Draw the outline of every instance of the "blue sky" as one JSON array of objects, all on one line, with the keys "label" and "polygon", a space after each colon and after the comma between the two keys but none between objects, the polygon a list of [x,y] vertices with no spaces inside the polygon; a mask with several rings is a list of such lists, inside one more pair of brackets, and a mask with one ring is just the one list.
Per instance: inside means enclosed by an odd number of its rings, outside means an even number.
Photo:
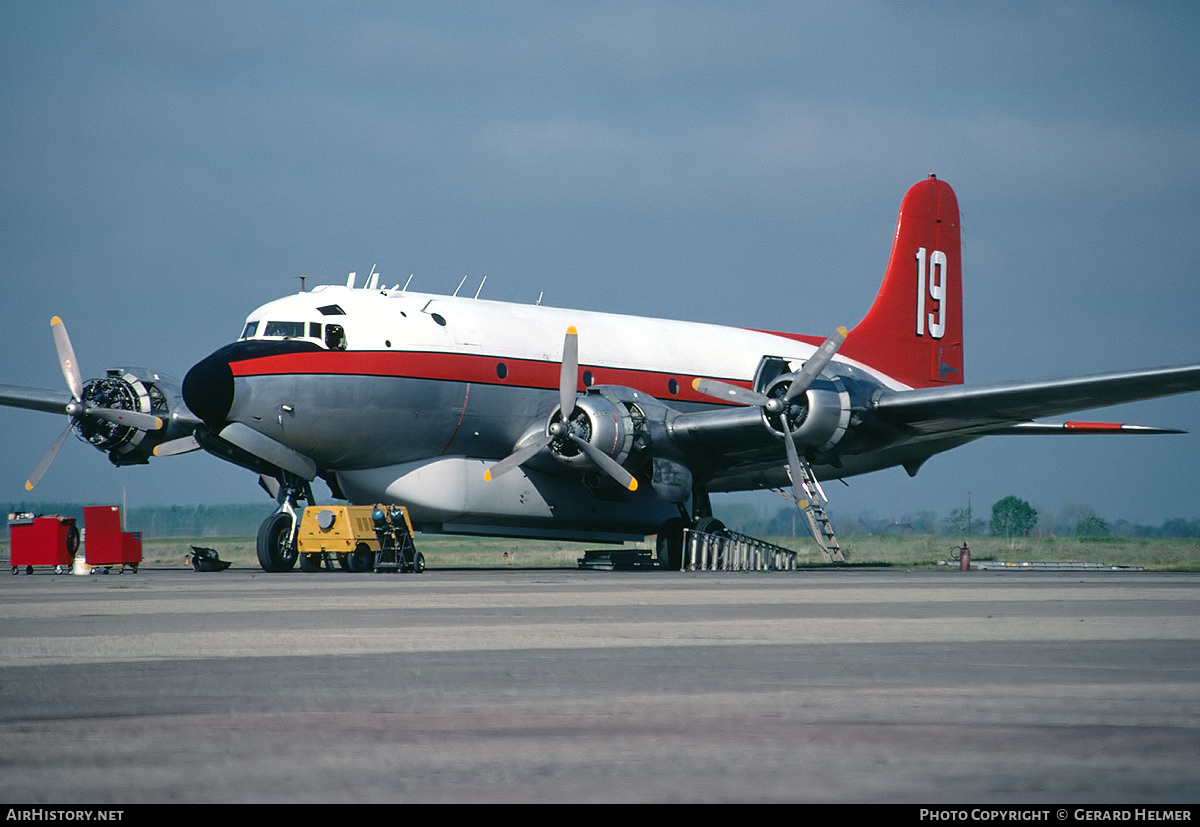
[{"label": "blue sky", "polygon": [[[1200,361],[1200,129],[1197,7],[1187,3],[881,3],[81,2],[2,0],[0,9],[0,273],[6,312],[0,383],[62,387],[48,324],[54,314],[64,318],[86,376],[114,366],[146,365],[181,378],[191,364],[237,335],[251,308],[296,289],[299,273],[339,281],[372,268],[423,291],[451,293],[464,276],[488,298],[549,304],[819,334],[862,318],[882,278],[900,199],[908,186],[933,172],[956,188],[963,214],[967,381],[988,382]],[[1187,428],[1192,436],[1142,438],[993,438],[932,459],[914,480],[898,470],[826,486],[838,509],[887,515],[985,504],[1014,493],[1049,511],[1082,502],[1108,517],[1152,521],[1199,514],[1200,393],[1095,412],[1089,417]],[[121,470],[73,439],[34,493],[44,500],[224,503],[261,498],[253,476],[199,453]],[[65,423],[50,415],[0,410],[0,499],[21,499],[24,480]]]}]

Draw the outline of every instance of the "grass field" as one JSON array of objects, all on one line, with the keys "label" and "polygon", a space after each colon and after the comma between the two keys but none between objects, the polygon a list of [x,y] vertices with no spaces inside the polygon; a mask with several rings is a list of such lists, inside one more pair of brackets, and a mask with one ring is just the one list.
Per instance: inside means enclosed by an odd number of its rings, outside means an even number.
[{"label": "grass field", "polygon": [[[1200,570],[1200,538],[1128,539],[1081,541],[1073,539],[1019,539],[1014,544],[1002,538],[978,537],[969,539],[972,560],[1087,562],[1124,566],[1140,566],[1149,570]],[[577,543],[512,539],[419,535],[415,544],[432,568],[521,566],[575,568],[585,550],[610,547]],[[962,543],[947,537],[917,536],[865,536],[841,538],[847,565],[885,565],[901,567],[933,567],[952,558],[953,550]],[[258,567],[254,537],[156,538],[143,537],[143,566],[187,566],[185,559],[192,544],[216,549],[222,560],[227,560],[237,567]],[[763,539],[796,551],[801,565],[823,566],[819,551],[810,539],[788,537]],[[8,533],[0,541],[0,562],[8,564]],[[625,544],[625,549],[653,549],[653,537],[641,544]]]}]

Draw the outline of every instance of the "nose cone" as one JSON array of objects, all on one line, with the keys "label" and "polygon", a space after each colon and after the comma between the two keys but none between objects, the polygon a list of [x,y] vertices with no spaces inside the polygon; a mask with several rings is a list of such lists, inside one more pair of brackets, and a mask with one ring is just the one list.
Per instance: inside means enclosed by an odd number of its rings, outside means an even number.
[{"label": "nose cone", "polygon": [[182,393],[186,406],[208,426],[218,431],[226,421],[234,398],[234,381],[230,363],[234,344],[220,349],[199,362],[190,369],[183,380]]},{"label": "nose cone", "polygon": [[[185,376],[182,387],[184,402],[191,411],[213,430],[219,431],[228,421],[235,399],[235,386],[233,365],[240,363],[253,363],[256,359],[319,351],[323,349],[311,342],[288,340],[243,340],[226,345],[193,366]],[[238,375],[244,375],[247,371],[241,370]]]}]

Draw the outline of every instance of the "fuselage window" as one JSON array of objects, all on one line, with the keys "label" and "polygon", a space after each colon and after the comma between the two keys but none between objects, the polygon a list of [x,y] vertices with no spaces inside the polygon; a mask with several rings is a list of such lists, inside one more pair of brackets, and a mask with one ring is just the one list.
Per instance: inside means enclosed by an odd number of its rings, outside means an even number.
[{"label": "fuselage window", "polygon": [[241,338],[245,339],[253,337],[257,329],[258,325],[258,321],[253,321],[247,323],[243,331]]},{"label": "fuselage window", "polygon": [[305,325],[301,322],[290,322],[268,321],[262,334],[265,337],[303,338],[305,334]]},{"label": "fuselage window", "polygon": [[308,334],[309,338],[321,339],[321,324],[317,322],[309,322],[309,332]]},{"label": "fuselage window", "polygon": [[347,344],[344,330],[341,325],[330,324],[325,327],[325,343],[328,348],[334,350],[346,350]]}]

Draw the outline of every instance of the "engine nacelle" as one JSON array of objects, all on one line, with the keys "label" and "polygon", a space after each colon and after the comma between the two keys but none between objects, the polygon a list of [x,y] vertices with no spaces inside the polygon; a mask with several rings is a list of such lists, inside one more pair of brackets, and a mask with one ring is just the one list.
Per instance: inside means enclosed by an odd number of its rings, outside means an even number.
[{"label": "engine nacelle", "polygon": [[[639,431],[633,412],[626,404],[609,397],[601,390],[590,390],[587,394],[576,399],[575,407],[566,423],[573,435],[597,448],[621,464],[626,464],[635,448],[635,438]],[[551,452],[559,463],[578,470],[595,470],[595,465],[575,443],[568,439],[558,439],[551,443]],[[551,423],[561,420],[561,411],[557,409],[550,419]]]},{"label": "engine nacelle", "polygon": [[157,416],[164,422],[164,427],[154,432],[92,416],[80,416],[75,419],[75,432],[81,440],[100,450],[108,452],[110,460],[117,466],[147,463],[155,447],[164,442],[190,433],[199,422],[188,410],[182,400],[179,383],[170,377],[141,368],[118,368],[108,370],[104,376],[89,380],[84,384],[81,399],[84,407],[90,407],[132,411]]},{"label": "engine nacelle", "polygon": [[[851,396],[838,376],[823,375],[789,405],[782,415],[772,415],[763,410],[762,414],[765,425],[782,438],[782,422],[786,422],[798,447],[818,455],[832,450],[840,441],[846,432],[851,420]],[[784,376],[771,383],[765,394],[777,398],[784,397],[792,377]]]}]

